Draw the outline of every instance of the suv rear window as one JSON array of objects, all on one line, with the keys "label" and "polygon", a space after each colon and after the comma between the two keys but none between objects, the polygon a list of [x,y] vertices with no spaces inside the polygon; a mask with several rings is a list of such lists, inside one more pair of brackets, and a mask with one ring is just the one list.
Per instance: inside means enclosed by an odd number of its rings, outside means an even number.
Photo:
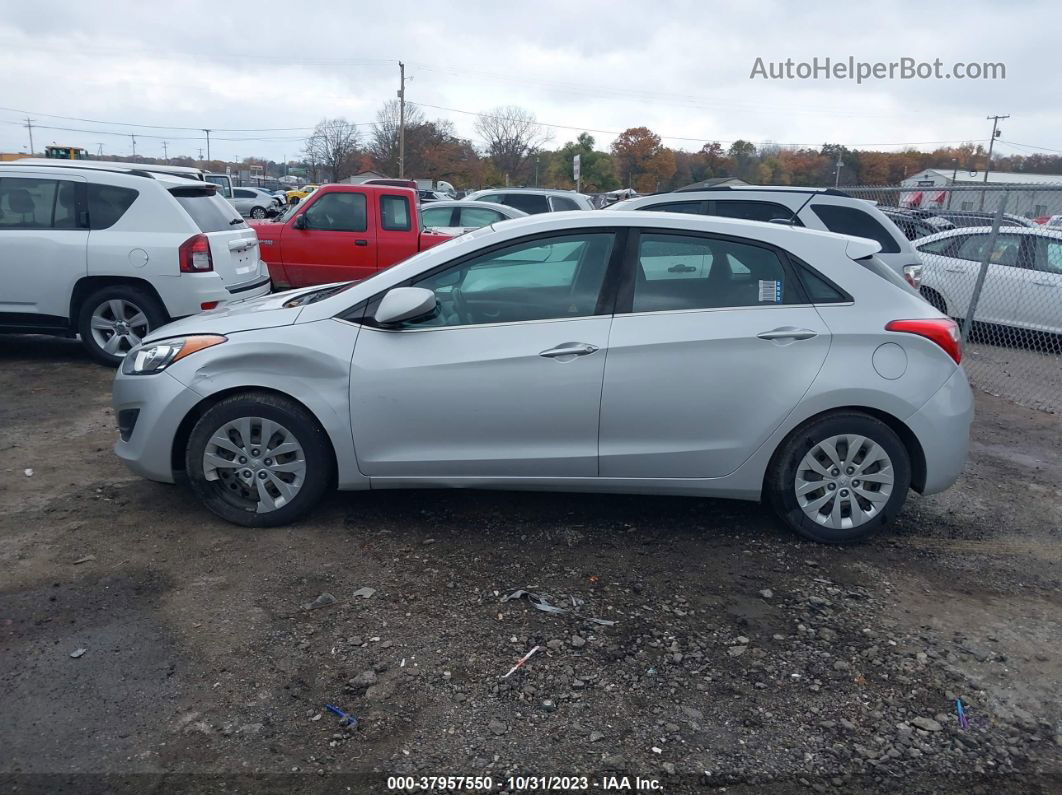
[{"label": "suv rear window", "polygon": [[206,188],[182,188],[173,188],[170,192],[203,233],[226,231],[239,228],[246,228],[246,225],[230,204],[213,190]]},{"label": "suv rear window", "polygon": [[857,236],[871,239],[881,243],[881,253],[898,253],[900,249],[895,237],[869,213],[856,208],[830,204],[812,203],[811,209],[831,232]]},{"label": "suv rear window", "polygon": [[503,195],[501,203],[521,210],[530,214],[545,213],[551,211],[546,197],[542,195],[532,194],[526,194],[510,193]]}]

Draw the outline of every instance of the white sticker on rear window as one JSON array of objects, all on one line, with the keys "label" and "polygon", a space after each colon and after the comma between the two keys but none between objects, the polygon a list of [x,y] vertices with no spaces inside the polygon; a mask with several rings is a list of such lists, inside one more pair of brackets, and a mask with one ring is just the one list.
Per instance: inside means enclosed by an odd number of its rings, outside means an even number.
[{"label": "white sticker on rear window", "polygon": [[778,280],[759,280],[759,302],[781,303],[782,297],[782,283]]}]

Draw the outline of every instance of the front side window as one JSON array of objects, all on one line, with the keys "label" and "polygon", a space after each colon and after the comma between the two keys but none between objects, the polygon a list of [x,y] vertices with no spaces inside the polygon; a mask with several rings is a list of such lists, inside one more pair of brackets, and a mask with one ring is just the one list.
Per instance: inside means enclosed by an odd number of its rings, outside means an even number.
[{"label": "front side window", "polygon": [[366,198],[362,193],[336,192],[319,196],[305,211],[306,224],[309,229],[325,231],[362,232],[367,230]]},{"label": "front side window", "polygon": [[88,211],[90,228],[94,230],[101,230],[113,226],[126,212],[138,196],[139,192],[130,188],[90,183],[87,187]]},{"label": "front side window", "polygon": [[658,233],[643,233],[640,237],[632,307],[632,312],[643,312],[731,307],[763,306],[799,303],[802,299],[798,289],[789,283],[785,269],[778,255],[770,249],[728,240]]},{"label": "front side window", "polygon": [[967,237],[958,247],[955,254],[957,258],[979,263],[984,260],[986,251],[989,255],[989,262],[993,264],[1016,267],[1025,264],[1020,261],[1021,242],[1021,236],[1010,234],[1000,234],[989,252],[990,234],[975,234]]},{"label": "front side window", "polygon": [[513,244],[413,281],[411,285],[434,290],[439,308],[433,318],[407,324],[406,328],[443,327],[581,317],[594,315],[613,247],[614,234],[595,232],[536,239]]},{"label": "front side window", "polygon": [[[0,182],[0,228],[33,229],[53,228],[53,220],[55,212],[59,184],[56,180],[29,178],[2,178]],[[73,183],[64,183],[69,185],[73,190]],[[73,199],[72,190],[69,198]]]},{"label": "front side window", "polygon": [[829,231],[849,235],[873,239],[881,244],[881,253],[899,253],[900,247],[890,232],[876,219],[867,212],[857,208],[838,205],[812,203],[811,208]]},{"label": "front side window", "polygon": [[464,207],[460,209],[460,222],[457,226],[480,228],[506,219],[499,211],[488,208],[478,208]]},{"label": "front side window", "polygon": [[423,225],[428,228],[451,227],[453,208],[446,207],[438,208],[429,208],[422,211],[422,215]]},{"label": "front side window", "polygon": [[536,214],[549,212],[550,208],[546,196],[534,194],[511,193],[503,195],[502,203],[523,211],[529,214]]},{"label": "front side window", "polygon": [[411,219],[409,201],[407,197],[394,195],[382,195],[380,199],[381,229],[395,231],[407,231],[411,229]]},{"label": "front side window", "polygon": [[1062,240],[1041,238],[1037,240],[1036,269],[1045,272],[1057,274],[1062,274]]}]

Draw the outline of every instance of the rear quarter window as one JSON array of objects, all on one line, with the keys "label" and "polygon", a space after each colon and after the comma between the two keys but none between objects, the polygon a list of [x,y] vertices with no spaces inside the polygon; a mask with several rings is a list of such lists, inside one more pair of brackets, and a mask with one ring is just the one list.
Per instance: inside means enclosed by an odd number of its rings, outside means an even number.
[{"label": "rear quarter window", "polygon": [[90,229],[97,230],[107,229],[117,223],[120,219],[132,205],[139,195],[138,191],[134,189],[116,186],[88,183],[87,188],[87,193],[89,224]]},{"label": "rear quarter window", "polygon": [[550,212],[550,207],[546,197],[542,195],[530,194],[504,194],[501,204],[502,203],[531,214],[536,214]]},{"label": "rear quarter window", "polygon": [[170,191],[180,205],[203,233],[207,233],[246,228],[246,224],[229,203],[214,191],[200,188],[178,188]]},{"label": "rear quarter window", "polygon": [[900,248],[893,234],[868,212],[857,208],[838,205],[813,203],[810,208],[831,232],[868,238],[878,242],[882,245],[881,253],[898,253]]}]

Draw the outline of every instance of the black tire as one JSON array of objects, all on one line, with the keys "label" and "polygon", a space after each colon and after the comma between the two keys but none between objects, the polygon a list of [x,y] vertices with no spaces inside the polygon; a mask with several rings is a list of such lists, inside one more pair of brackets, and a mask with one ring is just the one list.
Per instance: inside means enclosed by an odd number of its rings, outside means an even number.
[{"label": "black tire", "polygon": [[[765,498],[783,523],[801,536],[820,543],[844,544],[862,541],[896,518],[905,503],[911,479],[910,457],[903,442],[889,426],[877,419],[863,413],[846,411],[827,415],[811,421],[793,431],[775,453],[765,480]],[[797,501],[796,488],[797,471],[803,459],[818,443],[841,434],[858,434],[880,446],[891,460],[894,479],[893,490],[884,507],[867,521],[856,527],[835,529],[818,523],[806,514]]]},{"label": "black tire", "polygon": [[169,318],[163,306],[155,296],[143,289],[128,285],[117,284],[102,288],[90,294],[80,305],[77,316],[77,330],[86,349],[95,360],[103,364],[114,367],[120,364],[131,345],[132,337],[127,337],[119,343],[120,347],[117,353],[108,352],[96,339],[92,332],[92,318],[96,311],[112,300],[119,300],[138,309],[146,319],[146,324],[136,326],[135,333],[140,338],[168,322]]},{"label": "black tire", "polygon": [[922,296],[929,304],[942,313],[947,315],[947,304],[943,297],[936,291],[930,288],[924,287],[920,291]]},{"label": "black tire", "polygon": [[[209,510],[225,520],[247,527],[270,527],[284,525],[295,521],[316,507],[333,480],[334,459],[327,436],[314,417],[301,406],[288,399],[268,393],[248,392],[225,398],[204,413],[192,430],[185,453],[186,472],[191,486]],[[263,513],[256,513],[257,502],[252,504],[219,479],[209,480],[205,477],[203,460],[209,440],[224,424],[244,417],[257,417],[274,421],[289,431],[302,447],[305,458],[305,478],[299,490],[289,502],[274,510]]]},{"label": "black tire", "polygon": [[264,219],[266,216],[266,211],[264,208],[256,206],[257,207],[253,207],[250,213],[250,217],[254,219]]}]

